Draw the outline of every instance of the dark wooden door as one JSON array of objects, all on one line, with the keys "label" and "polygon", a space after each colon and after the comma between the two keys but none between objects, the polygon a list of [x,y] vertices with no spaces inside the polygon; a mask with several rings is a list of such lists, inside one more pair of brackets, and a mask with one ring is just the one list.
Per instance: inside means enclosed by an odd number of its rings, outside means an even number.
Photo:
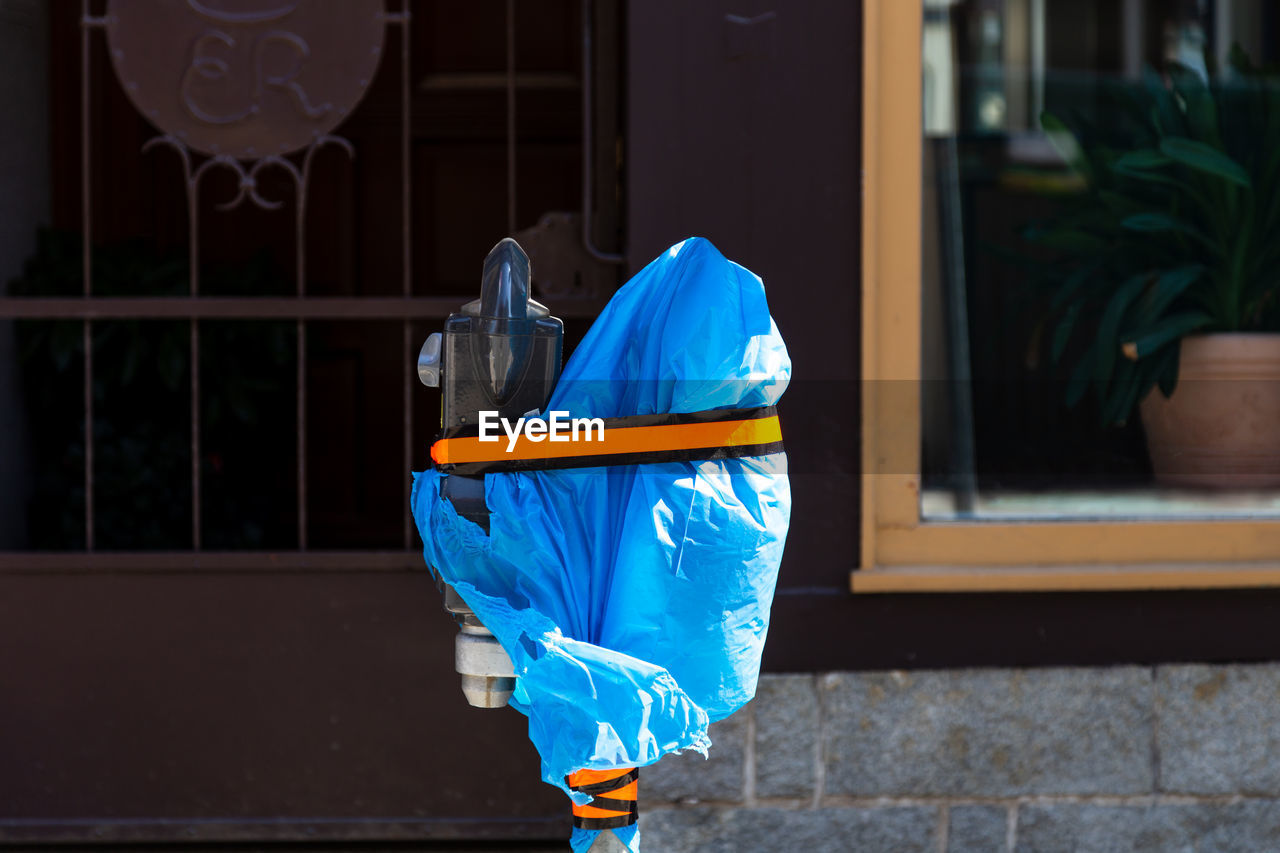
[{"label": "dark wooden door", "polygon": [[861,4],[844,0],[718,0],[702,3],[656,0],[628,7],[628,192],[629,252],[637,265],[674,241],[696,234],[710,238],[724,254],[762,276],[772,312],[791,354],[794,378],[779,407],[787,446],[792,497],[792,516],[765,655],[765,667],[788,671],[848,667],[866,638],[875,639],[873,603],[858,611],[848,592],[848,572],[858,562],[860,297]]},{"label": "dark wooden door", "polygon": [[[435,0],[410,6],[408,221],[404,218],[400,34],[393,26],[367,96],[336,132],[351,142],[354,158],[331,146],[316,155],[309,185],[305,247],[307,306],[329,299],[356,300],[306,308],[304,397],[295,380],[299,317],[294,317],[294,205],[287,174],[264,169],[256,189],[283,209],[217,208],[238,191],[232,173],[211,174],[199,203],[201,295],[186,302],[188,226],[183,169],[172,153],[140,150],[158,132],[129,101],[98,32],[90,32],[89,168],[95,301],[71,304],[56,298],[78,297],[82,219],[80,3],[50,4],[53,232],[16,294],[54,300],[24,303],[20,337],[31,346],[22,366],[33,472],[27,540],[0,558],[0,845],[7,842],[416,841],[442,844],[469,839],[561,846],[570,828],[564,796],[543,783],[522,715],[467,707],[453,671],[453,625],[426,570],[405,503],[408,468],[421,469],[438,419],[438,395],[418,385],[404,359],[454,306],[474,297],[483,255],[510,227],[526,228],[547,211],[578,209],[581,189],[581,7],[575,0]],[[508,208],[507,13],[514,18],[516,202]],[[83,421],[85,395],[94,401],[93,551],[86,550]],[[200,390],[189,387],[188,323],[199,326]],[[611,46],[616,18],[602,13],[594,36]],[[82,325],[94,353],[92,381],[84,379]],[[589,308],[569,310],[570,331],[581,333]],[[188,412],[202,425],[199,443],[188,445]],[[192,465],[200,472],[200,501],[191,508]],[[407,322],[379,299],[412,309]],[[193,512],[203,541],[192,548]],[[112,11],[94,1],[90,18]]]}]

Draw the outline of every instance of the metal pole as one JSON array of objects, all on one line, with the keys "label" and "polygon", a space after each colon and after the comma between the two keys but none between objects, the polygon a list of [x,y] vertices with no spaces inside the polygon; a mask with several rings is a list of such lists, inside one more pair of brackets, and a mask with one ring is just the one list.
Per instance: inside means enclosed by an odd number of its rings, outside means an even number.
[{"label": "metal pole", "polygon": [[597,837],[588,851],[588,853],[628,853],[626,846],[619,840],[612,830],[603,830]]}]

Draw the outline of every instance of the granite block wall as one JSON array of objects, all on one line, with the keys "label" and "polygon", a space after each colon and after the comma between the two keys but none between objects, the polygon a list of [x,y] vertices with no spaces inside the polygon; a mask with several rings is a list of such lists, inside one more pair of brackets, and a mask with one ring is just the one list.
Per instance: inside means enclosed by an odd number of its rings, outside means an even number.
[{"label": "granite block wall", "polygon": [[763,676],[755,701],[733,717],[714,726],[711,760],[693,754],[671,757],[641,773],[642,829],[646,849],[668,851],[821,851],[975,853],[1235,851],[1280,851],[1280,664],[829,673]]}]

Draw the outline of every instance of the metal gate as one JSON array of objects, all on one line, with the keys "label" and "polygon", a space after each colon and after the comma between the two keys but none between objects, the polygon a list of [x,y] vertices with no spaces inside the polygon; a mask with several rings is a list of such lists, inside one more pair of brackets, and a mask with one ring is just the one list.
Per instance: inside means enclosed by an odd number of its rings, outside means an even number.
[{"label": "metal gate", "polygon": [[[296,323],[296,552],[287,559],[298,569],[352,564],[351,554],[335,555],[307,547],[307,329],[309,321],[399,321],[402,343],[403,471],[412,468],[414,446],[434,428],[427,423],[416,436],[412,400],[413,320],[441,320],[458,305],[455,298],[414,294],[410,144],[412,123],[409,38],[398,34],[399,136],[399,295],[325,298],[307,293],[307,207],[313,157],[327,145],[358,156],[351,142],[333,131],[356,107],[378,69],[386,29],[409,27],[409,8],[385,13],[381,0],[322,5],[299,1],[256,4],[266,11],[230,11],[194,0],[173,3],[109,0],[102,14],[92,14],[90,0],[82,0],[80,111],[82,297],[0,298],[0,317],[81,321],[83,333],[84,549],[50,554],[0,553],[0,568],[83,569],[280,568],[281,553],[208,553],[201,545],[200,321],[239,319],[288,319]],[[96,546],[92,337],[95,320],[179,318],[190,321],[191,550],[166,553],[101,553]],[[186,296],[122,297],[96,295],[91,254],[94,237],[94,137],[91,118],[95,92],[90,49],[96,32],[104,32],[113,67],[132,103],[159,128],[142,147],[142,155],[178,157],[185,194],[189,291]],[[294,296],[213,297],[202,294],[200,285],[202,190],[207,174],[222,169],[235,177],[235,196],[215,202],[220,212],[247,205],[279,212],[287,199],[264,197],[260,176],[270,169],[283,174],[292,192]],[[559,270],[577,261],[578,286],[538,282],[555,294],[557,310],[567,318],[593,316],[616,276],[612,268],[570,257],[575,251],[614,264],[622,257],[597,250],[590,228],[584,228],[581,249],[558,236],[566,214],[553,215],[528,232],[537,255]],[[506,220],[509,233],[517,230],[516,32],[513,0],[505,0],[506,73],[500,82],[506,97]],[[588,219],[595,204],[590,61],[583,75],[583,203]],[[360,555],[365,567],[393,569],[420,566],[410,518],[403,518],[403,553],[381,550]],[[421,86],[438,90],[494,87],[500,83],[485,74],[428,76]],[[590,2],[583,4],[585,50],[591,51]],[[218,113],[200,102],[202,88],[207,99],[235,104]],[[291,63],[282,73],[271,74],[272,52]],[[537,241],[550,231],[559,239],[549,247]],[[577,80],[551,80],[554,87],[578,86]],[[336,64],[356,59],[356,75]],[[339,55],[328,65],[320,46]],[[158,53],[152,46],[169,43],[175,49]],[[606,164],[616,183],[616,164]]]},{"label": "metal gate", "polygon": [[[571,0],[417,3],[376,0],[82,0],[77,14],[53,7],[54,218],[68,224],[73,185],[79,268],[47,288],[0,296],[0,316],[62,336],[66,375],[78,379],[78,440],[58,460],[50,491],[66,498],[43,540],[0,553],[0,582],[8,596],[11,638],[57,624],[69,647],[88,642],[83,596],[115,609],[125,624],[174,625],[136,601],[162,588],[157,608],[211,594],[230,608],[192,647],[204,653],[224,643],[253,655],[246,619],[276,619],[293,601],[360,599],[379,589],[369,610],[409,620],[408,594],[425,625],[396,623],[401,635],[433,634],[430,671],[438,677],[450,655],[448,618],[434,609],[407,503],[410,470],[422,467],[439,405],[418,385],[412,367],[417,345],[474,287],[482,246],[523,226],[538,284],[573,330],[599,311],[619,273],[618,4]],[[512,794],[472,796],[452,767],[470,753],[492,759],[523,742],[515,719],[474,721],[448,676],[413,700],[438,705],[433,690],[451,695],[431,725],[492,731],[494,742],[478,749],[443,743],[438,766],[422,767],[418,784],[443,804],[429,818],[373,816],[368,802],[320,821],[303,793],[293,818],[253,812],[273,798],[208,797],[202,814],[184,814],[141,782],[74,806],[74,778],[42,794],[34,787],[60,758],[33,747],[11,780],[10,808],[0,815],[0,840],[520,837],[560,837],[555,791]],[[149,430],[132,439],[166,499],[141,502],[117,472],[138,469],[117,415],[125,398],[168,412],[167,461],[147,460]],[[139,340],[164,339],[138,348],[182,369],[162,394],[127,396],[129,379],[107,343],[122,328]],[[49,675],[50,664],[37,651],[0,681],[11,704]],[[132,229],[161,245],[135,272],[110,252]],[[253,292],[248,251],[255,246],[285,260],[264,292]],[[119,664],[119,673],[164,679],[164,653]],[[335,352],[344,353],[361,396],[340,394],[325,378],[344,374]],[[334,481],[363,494],[362,515],[345,514]],[[264,402],[242,422],[224,415],[239,394]],[[300,663],[299,683],[321,684],[327,660]],[[250,743],[269,740],[248,716],[234,725]],[[35,447],[53,419],[28,411]],[[244,698],[231,693],[217,698],[226,714],[238,715]],[[141,742],[137,772],[163,750]],[[240,508],[263,507],[253,524],[233,521]],[[99,786],[114,773],[76,758],[67,767],[95,767]],[[468,65],[464,49],[483,42],[473,53],[501,61]],[[120,644],[121,656],[148,647],[132,635]],[[333,467],[377,469],[333,480]],[[257,603],[244,601],[245,589],[274,589]],[[338,652],[357,670],[364,650]],[[265,346],[274,353],[271,364],[249,362]],[[236,420],[235,441],[213,426]],[[74,43],[80,58],[73,72],[64,59]],[[256,444],[248,465],[229,457]],[[154,535],[137,532],[157,519],[168,519]],[[127,716],[129,695],[121,692],[115,710]],[[371,696],[358,713],[379,718]],[[466,194],[468,174],[485,183]],[[317,225],[341,214],[344,226]],[[53,732],[42,747],[58,752]]]}]

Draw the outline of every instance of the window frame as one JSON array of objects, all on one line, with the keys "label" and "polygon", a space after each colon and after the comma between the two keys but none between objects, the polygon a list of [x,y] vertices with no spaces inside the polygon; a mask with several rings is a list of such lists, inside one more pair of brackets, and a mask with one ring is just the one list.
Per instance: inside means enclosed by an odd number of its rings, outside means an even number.
[{"label": "window frame", "polygon": [[853,593],[1182,589],[1280,586],[1280,520],[1000,521],[922,521],[920,508],[921,406],[918,389],[921,376],[922,238],[922,35],[924,4],[919,0],[864,0],[862,356],[862,423],[861,556],[849,582]]}]

